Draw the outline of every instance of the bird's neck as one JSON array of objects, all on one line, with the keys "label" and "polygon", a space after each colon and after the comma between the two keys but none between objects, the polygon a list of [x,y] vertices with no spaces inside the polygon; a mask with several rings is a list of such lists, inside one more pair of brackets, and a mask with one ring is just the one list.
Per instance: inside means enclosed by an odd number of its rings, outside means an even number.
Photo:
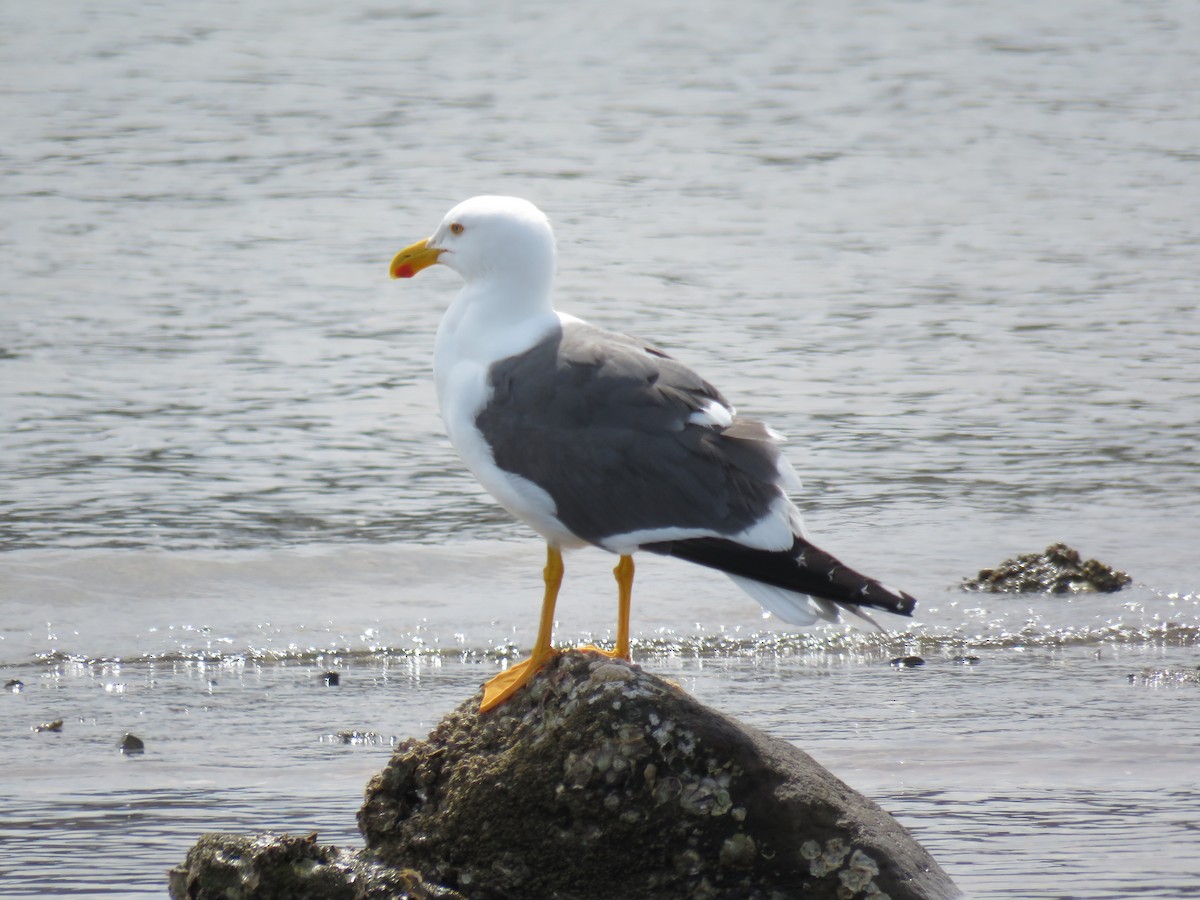
[{"label": "bird's neck", "polygon": [[481,280],[465,285],[447,310],[439,326],[435,348],[435,373],[440,383],[459,363],[469,363],[486,368],[497,361],[527,350],[560,324],[553,308],[548,284],[543,290],[532,290],[527,286],[515,291],[508,287]]}]

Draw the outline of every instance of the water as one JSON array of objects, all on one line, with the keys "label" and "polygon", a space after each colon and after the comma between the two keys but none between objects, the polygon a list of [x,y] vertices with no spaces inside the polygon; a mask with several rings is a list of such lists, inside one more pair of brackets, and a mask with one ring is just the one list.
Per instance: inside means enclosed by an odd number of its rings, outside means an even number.
[{"label": "water", "polygon": [[[529,196],[555,219],[560,242],[559,305],[602,324],[654,338],[789,437],[810,528],[824,546],[922,599],[915,624],[882,638],[823,631],[791,636],[709,574],[658,558],[642,563],[635,595],[635,654],[706,701],[792,740],[898,816],[973,897],[1199,896],[1196,684],[1128,675],[1196,667],[1200,380],[1198,239],[1200,12],[1192,3],[808,4],[620,4],[425,5],[279,3],[100,4],[64,0],[51,18],[24,4],[0,6],[0,251],[0,677],[26,683],[0,701],[0,894],[163,895],[164,873],[202,830],[319,829],[323,839],[351,844],[362,785],[398,738],[421,734],[531,638],[542,548],[492,504],[455,461],[438,423],[429,369],[433,330],[456,280],[438,269],[397,286],[384,278],[393,251],[428,233],[453,202],[485,190]],[[1134,588],[1100,599],[987,598],[954,590],[963,575],[1061,539],[1134,574]],[[564,643],[611,634],[611,560],[587,552],[570,557],[558,633]],[[114,746],[127,730],[148,741],[144,757],[121,758]],[[899,672],[886,661],[915,651],[928,666]],[[62,734],[34,734],[29,726],[59,717]],[[374,735],[346,745],[338,732]]]}]

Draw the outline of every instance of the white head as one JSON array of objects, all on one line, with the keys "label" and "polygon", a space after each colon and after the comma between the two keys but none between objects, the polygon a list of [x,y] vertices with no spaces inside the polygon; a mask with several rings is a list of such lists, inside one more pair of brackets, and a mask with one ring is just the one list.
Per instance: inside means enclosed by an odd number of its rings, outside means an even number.
[{"label": "white head", "polygon": [[420,270],[436,263],[444,265],[459,273],[469,285],[482,281],[496,282],[508,288],[548,294],[554,275],[556,249],[553,233],[547,217],[533,204],[520,198],[499,196],[478,196],[458,204],[448,213],[432,236],[400,251],[391,262],[390,271],[392,278],[411,277]]}]

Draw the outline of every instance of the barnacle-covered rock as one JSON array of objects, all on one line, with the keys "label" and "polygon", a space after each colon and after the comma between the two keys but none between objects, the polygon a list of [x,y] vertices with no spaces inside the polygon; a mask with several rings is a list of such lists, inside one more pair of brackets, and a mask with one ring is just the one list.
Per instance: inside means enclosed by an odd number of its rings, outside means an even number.
[{"label": "barnacle-covered rock", "polygon": [[464,900],[461,894],[426,882],[419,873],[405,868],[381,866],[367,854],[351,852],[317,843],[317,835],[261,835],[253,837],[214,833],[203,835],[189,851],[184,863],[167,874],[171,900],[386,900]]},{"label": "barnacle-covered rock", "polygon": [[409,866],[475,900],[510,898],[734,898],[946,898],[959,893],[932,858],[887,812],[849,788],[796,747],[745,727],[695,701],[675,687],[626,663],[569,651],[547,666],[527,688],[498,709],[480,715],[478,694],[446,717],[426,740],[401,743],[386,768],[371,780],[358,820],[370,853],[390,865]]},{"label": "barnacle-covered rock", "polygon": [[981,570],[976,578],[963,579],[962,586],[964,590],[998,593],[1038,593],[1051,594],[1105,592],[1115,592],[1131,582],[1130,576],[1094,559],[1084,561],[1078,551],[1062,543],[1050,545],[1043,553],[1019,555],[1015,560],[1007,560],[997,567]]}]

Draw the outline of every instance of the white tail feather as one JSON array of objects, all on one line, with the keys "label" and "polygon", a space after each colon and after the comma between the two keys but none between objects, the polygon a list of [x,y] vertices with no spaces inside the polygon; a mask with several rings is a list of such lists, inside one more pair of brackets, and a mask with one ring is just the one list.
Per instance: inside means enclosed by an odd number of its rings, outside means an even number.
[{"label": "white tail feather", "polygon": [[833,622],[839,621],[839,607],[831,601],[799,593],[739,576],[727,575],[731,580],[770,613],[787,623],[800,626],[810,625],[822,620]]}]

